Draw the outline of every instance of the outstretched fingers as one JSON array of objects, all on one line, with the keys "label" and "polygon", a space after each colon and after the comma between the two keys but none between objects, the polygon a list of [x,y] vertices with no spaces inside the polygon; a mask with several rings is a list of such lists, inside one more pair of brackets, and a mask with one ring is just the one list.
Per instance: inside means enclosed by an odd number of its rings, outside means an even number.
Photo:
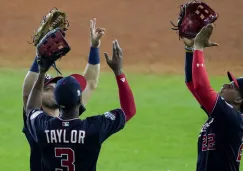
[{"label": "outstretched fingers", "polygon": [[117,54],[120,56],[122,56],[122,50],[119,44],[118,40],[115,40],[116,50],[117,48]]},{"label": "outstretched fingers", "polygon": [[104,52],[104,54],[107,64],[109,64],[111,60],[107,52]]}]

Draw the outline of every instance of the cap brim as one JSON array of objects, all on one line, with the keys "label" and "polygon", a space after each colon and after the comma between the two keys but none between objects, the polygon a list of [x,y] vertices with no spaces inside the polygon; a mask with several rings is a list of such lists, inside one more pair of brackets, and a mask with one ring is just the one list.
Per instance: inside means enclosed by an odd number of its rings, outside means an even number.
[{"label": "cap brim", "polygon": [[63,78],[62,76],[59,76],[55,77],[47,81],[44,85],[45,86],[51,83],[57,83],[57,81]]},{"label": "cap brim", "polygon": [[228,71],[227,74],[230,81],[231,82],[232,82],[232,80],[239,89],[239,85],[237,80],[233,75],[232,73]]},{"label": "cap brim", "polygon": [[73,75],[69,75],[75,78],[79,83],[81,87],[82,91],[84,91],[87,85],[87,81],[86,81],[85,77],[79,74],[71,74]]}]

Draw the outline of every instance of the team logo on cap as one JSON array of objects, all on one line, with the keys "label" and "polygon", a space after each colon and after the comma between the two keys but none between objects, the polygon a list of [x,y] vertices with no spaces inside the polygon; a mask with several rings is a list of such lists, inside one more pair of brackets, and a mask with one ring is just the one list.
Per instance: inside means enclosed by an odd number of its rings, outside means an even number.
[{"label": "team logo on cap", "polygon": [[77,95],[80,96],[81,96],[81,94],[80,90],[77,90]]}]

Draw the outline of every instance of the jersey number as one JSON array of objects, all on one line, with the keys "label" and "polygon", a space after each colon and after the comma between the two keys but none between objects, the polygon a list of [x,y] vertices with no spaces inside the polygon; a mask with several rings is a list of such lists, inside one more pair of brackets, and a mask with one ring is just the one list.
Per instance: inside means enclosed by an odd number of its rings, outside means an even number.
[{"label": "jersey number", "polygon": [[210,134],[206,135],[202,135],[204,136],[201,138],[203,138],[202,147],[202,151],[213,150],[215,150],[215,134]]},{"label": "jersey number", "polygon": [[75,166],[74,164],[75,160],[75,156],[74,151],[70,148],[55,148],[55,157],[56,157],[60,158],[65,156],[65,158],[63,159],[61,159],[61,168],[56,168],[55,171],[62,171],[64,170],[62,168],[68,168],[67,169],[67,171],[75,171]]},{"label": "jersey number", "polygon": [[238,151],[237,162],[240,162],[241,160],[243,148],[243,143],[242,143]]}]

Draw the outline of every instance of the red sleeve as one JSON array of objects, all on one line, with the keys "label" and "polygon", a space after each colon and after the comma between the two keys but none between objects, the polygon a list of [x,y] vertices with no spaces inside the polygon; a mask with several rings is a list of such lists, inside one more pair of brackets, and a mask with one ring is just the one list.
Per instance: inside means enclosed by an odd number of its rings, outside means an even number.
[{"label": "red sleeve", "polygon": [[187,88],[188,88],[193,95],[200,105],[202,105],[199,97],[196,93],[194,89],[194,85],[193,81],[186,83]]},{"label": "red sleeve", "polygon": [[136,113],[136,108],[133,94],[126,78],[124,74],[117,76],[116,78],[119,90],[120,105],[126,116],[126,121],[130,120]]},{"label": "red sleeve", "polygon": [[209,114],[211,114],[214,108],[217,98],[217,94],[212,88],[209,81],[207,73],[205,68],[204,61],[204,56],[203,51],[197,50],[195,50],[193,56],[192,75],[194,87],[194,90],[198,97],[199,97],[201,104]]}]

